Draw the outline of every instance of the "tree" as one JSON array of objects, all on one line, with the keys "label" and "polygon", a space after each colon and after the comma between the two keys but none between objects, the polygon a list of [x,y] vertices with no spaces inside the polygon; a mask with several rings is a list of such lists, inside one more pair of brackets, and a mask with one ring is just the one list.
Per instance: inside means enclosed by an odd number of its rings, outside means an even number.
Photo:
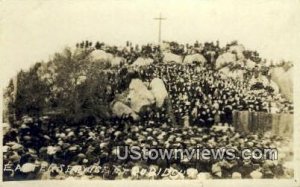
[{"label": "tree", "polygon": [[16,93],[15,106],[15,111],[17,119],[19,119],[24,115],[36,116],[40,116],[42,113],[44,108],[46,108],[47,103],[47,99],[49,96],[49,92],[50,94],[49,88],[45,82],[40,79],[37,72],[41,64],[37,62],[28,72],[24,72],[22,71],[18,73],[17,80],[18,88]]},{"label": "tree", "polygon": [[67,47],[63,52],[55,54],[52,60],[46,63],[37,63],[28,71],[20,71],[17,76],[18,88],[16,92],[16,99],[14,100],[12,95],[14,91],[13,82],[11,81],[7,90],[7,98],[11,97],[11,112],[16,114],[17,120],[26,115],[34,116],[38,117],[47,113],[58,114],[66,120],[72,123],[76,123],[86,117],[94,117],[101,118],[108,117],[109,113],[109,104],[114,98],[115,94],[112,87],[118,88],[119,83],[116,78],[117,73],[113,73],[107,70],[108,63],[100,61],[94,63],[89,55],[94,49],[78,50],[72,51]]},{"label": "tree", "polygon": [[15,87],[13,81],[13,79],[10,79],[9,83],[4,92],[3,96],[4,100],[3,121],[6,122],[10,122],[8,123],[13,124],[13,122],[15,119],[15,107],[14,103],[15,99]]}]

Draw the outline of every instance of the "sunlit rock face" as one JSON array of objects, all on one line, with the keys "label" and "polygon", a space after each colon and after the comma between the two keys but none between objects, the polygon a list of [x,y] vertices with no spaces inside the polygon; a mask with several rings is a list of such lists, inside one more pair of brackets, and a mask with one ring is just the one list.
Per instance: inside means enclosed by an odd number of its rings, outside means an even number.
[{"label": "sunlit rock face", "polygon": [[183,61],[183,57],[179,55],[174,54],[169,52],[165,52],[164,54],[163,52],[163,62],[166,63],[182,63]]},{"label": "sunlit rock face", "polygon": [[130,115],[132,116],[134,120],[138,120],[139,118],[140,117],[136,114],[137,113],[130,108],[130,107],[119,101],[115,102],[112,106],[112,112],[114,116],[120,117],[125,114],[126,115]]},{"label": "sunlit rock face", "polygon": [[193,63],[194,62],[200,63],[201,64],[205,64],[207,62],[204,56],[200,54],[191,54],[193,55],[188,55],[185,57],[183,62],[189,64]]},{"label": "sunlit rock face", "polygon": [[155,78],[151,81],[150,85],[151,91],[154,97],[155,97],[156,103],[156,107],[162,107],[165,101],[168,96],[168,93],[164,83],[161,79],[157,78]]},{"label": "sunlit rock face", "polygon": [[217,58],[215,66],[217,70],[218,69],[225,66],[225,65],[236,62],[237,60],[237,58],[235,54],[229,52],[225,52],[227,53],[224,53]]},{"label": "sunlit rock face", "polygon": [[140,57],[135,60],[137,61],[133,61],[135,62],[130,66],[139,66],[137,67],[143,66],[147,66],[152,64],[153,63],[153,59],[149,58],[146,58]]},{"label": "sunlit rock face", "polygon": [[288,100],[292,101],[293,99],[293,67],[289,68],[287,71],[282,67],[277,67],[270,70],[271,80],[275,82],[278,86],[281,92]]},{"label": "sunlit rock face", "polygon": [[127,100],[130,106],[135,112],[140,113],[143,108],[149,107],[155,103],[155,98],[151,91],[150,91],[140,79],[133,79],[130,84],[129,87],[129,93],[127,97]]},{"label": "sunlit rock face", "polygon": [[111,62],[113,58],[113,55],[102,50],[95,50],[90,53],[90,54],[92,61],[102,61]]}]

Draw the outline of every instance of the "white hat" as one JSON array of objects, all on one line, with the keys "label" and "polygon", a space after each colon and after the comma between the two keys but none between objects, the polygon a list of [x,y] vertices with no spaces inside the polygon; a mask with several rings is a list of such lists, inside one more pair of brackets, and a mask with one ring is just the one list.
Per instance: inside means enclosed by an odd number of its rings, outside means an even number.
[{"label": "white hat", "polygon": [[186,170],[188,178],[192,179],[196,179],[198,174],[198,170],[194,168],[189,168]]},{"label": "white hat", "polygon": [[232,175],[232,179],[241,179],[242,178],[241,173],[237,172],[233,172]]},{"label": "white hat", "polygon": [[52,155],[56,154],[57,150],[57,147],[52,146],[48,146],[47,149],[47,153],[48,155]]},{"label": "white hat", "polygon": [[132,143],[133,141],[133,140],[129,138],[125,141],[125,145],[126,143],[127,145]]},{"label": "white hat", "polygon": [[113,134],[116,136],[119,136],[121,133],[121,131],[117,131]]},{"label": "white hat", "polygon": [[200,172],[199,174],[198,172],[197,178],[198,180],[202,180],[211,179],[212,177],[210,173],[206,172]]},{"label": "white hat", "polygon": [[36,165],[32,163],[27,163],[23,164],[20,170],[21,172],[26,173],[34,172],[34,171],[36,167]]},{"label": "white hat", "polygon": [[219,172],[221,172],[221,168],[219,163],[216,163],[212,165],[212,173],[215,174]]},{"label": "white hat", "polygon": [[131,168],[131,176],[134,177],[138,176],[138,175],[140,171],[140,167],[139,166],[135,166]]},{"label": "white hat", "polygon": [[12,150],[19,150],[23,148],[23,146],[22,145],[15,142],[12,146],[12,148],[11,146]]},{"label": "white hat", "polygon": [[262,173],[256,170],[250,173],[251,178],[256,179],[261,179],[262,177]]},{"label": "white hat", "polygon": [[9,148],[9,146],[3,146],[2,149],[3,153],[7,152]]},{"label": "white hat", "polygon": [[77,146],[72,146],[67,150],[73,151],[77,150]]}]

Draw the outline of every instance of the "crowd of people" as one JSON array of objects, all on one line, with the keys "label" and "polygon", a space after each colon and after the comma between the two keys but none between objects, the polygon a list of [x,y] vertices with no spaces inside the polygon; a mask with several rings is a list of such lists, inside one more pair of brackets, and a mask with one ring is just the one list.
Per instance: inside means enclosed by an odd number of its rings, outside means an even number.
[{"label": "crowd of people", "polygon": [[[239,111],[276,112],[293,113],[293,104],[280,95],[269,90],[252,90],[247,79],[224,78],[219,71],[215,70],[210,66],[203,66],[195,64],[167,64],[161,63],[161,48],[153,45],[148,45],[134,48],[128,43],[129,50],[119,50],[115,48],[107,48],[106,51],[124,57],[128,62],[132,62],[140,55],[156,60],[152,65],[132,68],[124,66],[118,69],[107,71],[109,83],[105,98],[112,102],[117,95],[126,90],[132,78],[138,78],[145,82],[149,82],[156,77],[162,79],[169,94],[168,99],[162,108],[153,108],[140,114],[141,119],[135,122],[130,115],[99,120],[96,125],[72,125],[46,117],[34,118],[28,116],[19,121],[15,122],[4,136],[3,157],[4,180],[45,179],[87,178],[104,179],[173,179],[244,178],[288,178],[293,177],[293,169],[286,164],[292,159],[291,139],[267,134],[239,133],[231,126],[233,118],[232,114],[235,110]],[[276,148],[281,150],[279,160],[209,160],[163,159],[134,161],[129,159],[123,160],[117,159],[115,147],[120,145],[168,148],[172,147],[181,148],[210,148],[233,147],[239,150],[246,148]],[[184,46],[172,44],[170,50],[177,54],[188,54],[200,50],[207,59],[214,59],[222,50],[218,44],[208,43],[203,46],[196,42],[193,46]],[[82,172],[77,169],[90,166],[100,166],[101,170],[97,172]],[[153,173],[153,168],[157,170],[161,169],[171,171],[172,174]],[[68,166],[76,166],[77,170],[69,170]],[[43,172],[41,168],[49,168]]]},{"label": "crowd of people", "polygon": [[[4,180],[54,179],[81,178],[94,179],[188,179],[231,178],[288,178],[293,176],[293,170],[288,163],[292,160],[293,153],[291,148],[292,144],[291,139],[284,138],[267,134],[237,133],[232,126],[214,126],[210,129],[195,126],[191,126],[183,128],[171,127],[165,123],[158,127],[150,125],[145,126],[142,122],[130,122],[126,119],[115,121],[103,121],[101,125],[91,126],[70,126],[66,124],[56,124],[51,119],[43,118],[39,120],[27,117],[19,124],[20,128],[11,128],[4,137],[3,157]],[[238,159],[234,160],[199,160],[193,157],[189,160],[172,158],[164,159],[133,160],[129,158],[122,160],[117,158],[116,147],[121,145],[136,146],[143,148],[159,147],[164,148],[213,148],[230,147],[239,150],[246,148],[278,148],[278,160],[251,159],[247,160]],[[96,165],[99,170],[83,170]]]},{"label": "crowd of people", "polygon": [[259,92],[251,90],[251,88],[247,80],[230,78],[231,77],[223,78],[219,72],[194,65],[170,64],[161,64],[150,66],[145,68],[141,68],[140,73],[142,80],[149,83],[153,78],[158,77],[164,80],[170,97],[174,113],[178,122],[186,117],[189,118],[190,124],[210,127],[215,124],[232,124],[232,113],[234,110],[241,111],[247,111],[268,112],[272,113],[275,111],[279,112],[292,113],[293,109],[292,103],[280,95],[275,93],[264,90]]},{"label": "crowd of people", "polygon": [[[129,73],[130,70],[123,68],[117,71],[110,72],[110,79],[109,94],[112,101],[115,96],[125,91],[128,87],[132,78],[138,78],[147,84],[154,78],[159,78],[163,80],[169,95],[170,103],[165,104],[160,111],[151,110],[142,115],[142,120],[146,123],[158,124],[159,125],[163,122],[168,122],[170,126],[174,122],[178,125],[189,124],[201,127],[210,127],[214,125],[232,124],[233,111],[249,111],[273,113],[293,113],[293,103],[280,94],[264,88],[257,90],[250,86],[248,79],[237,79],[229,77],[224,78],[220,72],[208,68],[204,66],[199,66],[196,64],[165,64],[160,63],[136,68]],[[172,109],[172,117],[167,110],[169,105]],[[171,119],[173,117],[175,121]]]}]

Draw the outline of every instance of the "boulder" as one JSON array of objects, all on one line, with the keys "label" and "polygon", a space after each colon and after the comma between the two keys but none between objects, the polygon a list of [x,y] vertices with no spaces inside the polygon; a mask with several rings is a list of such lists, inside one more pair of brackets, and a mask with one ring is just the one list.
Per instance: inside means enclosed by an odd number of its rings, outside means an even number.
[{"label": "boulder", "polygon": [[197,62],[203,64],[207,62],[204,56],[200,54],[191,54],[193,55],[188,55],[185,57],[183,62],[189,64],[194,63],[192,62]]},{"label": "boulder", "polygon": [[124,114],[127,115],[131,114],[131,116],[132,116],[134,120],[138,120],[139,118],[140,117],[136,114],[137,113],[130,108],[130,107],[119,101],[118,101],[114,103],[113,102],[112,111],[113,115],[118,116],[116,117],[120,117]]},{"label": "boulder", "polygon": [[275,82],[272,80],[270,80],[269,87],[270,85],[273,89],[275,94],[278,94],[279,92],[279,87],[276,82]]},{"label": "boulder", "polygon": [[164,83],[163,80],[162,80],[158,78],[154,78],[151,82],[150,85],[151,91],[155,98],[156,102],[156,106],[158,107],[162,107],[163,103],[164,105],[165,100],[168,96],[168,93]]},{"label": "boulder", "polygon": [[114,57],[113,56],[113,55],[102,50],[95,50],[91,52],[90,55],[92,59],[92,61],[104,61],[111,62]]},{"label": "boulder", "polygon": [[246,66],[244,67],[250,70],[253,70],[251,69],[255,68],[255,67],[257,64],[253,61],[249,59],[248,58],[245,62],[244,66]]},{"label": "boulder", "polygon": [[168,63],[182,63],[183,61],[183,57],[179,55],[174,54],[169,52],[165,52],[164,54],[163,52],[163,62]]},{"label": "boulder", "polygon": [[224,53],[217,58],[216,63],[216,69],[218,69],[228,64],[233,63],[237,61],[236,55],[229,52],[225,53]]},{"label": "boulder", "polygon": [[125,59],[121,57],[113,57],[111,60],[111,65],[112,67],[116,67],[121,65],[121,63],[125,61]]},{"label": "boulder", "polygon": [[239,44],[231,46],[230,47],[228,50],[229,52],[234,53],[235,53],[238,59],[243,59],[244,57],[243,52],[245,51],[245,47],[243,45]]},{"label": "boulder", "polygon": [[138,57],[140,58],[136,59],[136,61],[134,61],[134,63],[130,66],[147,66],[153,63],[153,59],[149,58]]},{"label": "boulder", "polygon": [[268,86],[270,83],[269,79],[265,76],[263,75],[259,76],[259,77],[258,81],[262,83],[264,86]]},{"label": "boulder", "polygon": [[170,47],[168,42],[164,41],[162,41],[162,43],[160,45],[160,49],[163,51],[168,51]]},{"label": "boulder", "polygon": [[275,67],[277,68],[273,68],[270,70],[271,80],[275,82],[278,86],[281,92],[288,100],[292,101],[293,99],[293,70],[294,68],[292,67],[286,71],[283,67]]},{"label": "boulder", "polygon": [[129,104],[133,111],[139,113],[141,112],[143,108],[148,107],[154,104],[155,102],[155,98],[151,91],[147,89],[147,88],[143,82],[139,79],[132,79],[130,84],[129,87],[129,93],[127,97],[127,100]]}]

